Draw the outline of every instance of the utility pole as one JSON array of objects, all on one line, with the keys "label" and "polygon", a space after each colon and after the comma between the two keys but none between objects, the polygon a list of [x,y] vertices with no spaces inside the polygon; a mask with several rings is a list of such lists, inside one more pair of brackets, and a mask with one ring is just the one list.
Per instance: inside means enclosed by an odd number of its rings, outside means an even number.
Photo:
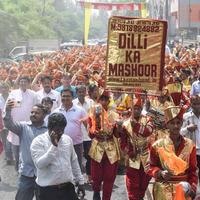
[{"label": "utility pole", "polygon": [[188,5],[189,3],[188,8],[188,36],[191,37],[190,32],[191,34],[190,28],[191,30],[191,0],[188,0]]},{"label": "utility pole", "polygon": [[169,13],[169,0],[166,0],[165,7],[165,18],[167,22],[169,17],[168,11]]}]

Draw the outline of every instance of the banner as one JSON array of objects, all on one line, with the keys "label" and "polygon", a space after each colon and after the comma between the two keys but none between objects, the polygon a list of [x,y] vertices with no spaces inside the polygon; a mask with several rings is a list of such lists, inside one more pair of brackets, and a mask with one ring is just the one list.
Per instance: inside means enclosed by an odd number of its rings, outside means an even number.
[{"label": "banner", "polygon": [[85,2],[84,11],[84,45],[87,45],[88,41],[88,38],[90,26],[90,19],[92,8],[92,4],[90,3]]},{"label": "banner", "polygon": [[167,22],[158,20],[148,19],[133,18],[114,16],[109,19],[108,32],[107,58],[106,65],[106,86],[109,88],[124,88],[128,89],[139,88],[149,90],[161,90],[163,83],[164,58],[165,54],[165,48],[167,28]]},{"label": "banner", "polygon": [[[121,2],[123,3],[114,3],[98,2],[90,2],[91,5],[92,3],[93,9],[111,10],[115,9],[118,10],[127,10],[134,11],[139,10],[141,11],[143,5],[147,5],[144,3],[135,3],[129,2],[125,3]],[[83,7],[84,7],[86,2],[85,2],[82,0],[78,1],[75,1],[79,4]]]}]

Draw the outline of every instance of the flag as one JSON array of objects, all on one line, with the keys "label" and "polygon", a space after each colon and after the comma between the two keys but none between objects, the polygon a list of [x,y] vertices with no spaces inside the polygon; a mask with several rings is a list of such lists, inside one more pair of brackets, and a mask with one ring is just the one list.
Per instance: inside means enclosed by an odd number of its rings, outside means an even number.
[{"label": "flag", "polygon": [[84,5],[84,45],[87,45],[88,41],[89,30],[90,26],[90,19],[92,8],[92,4],[87,2],[85,2]]},{"label": "flag", "polygon": [[141,16],[142,18],[146,18],[147,16],[147,9],[146,4],[142,4],[141,12]]}]

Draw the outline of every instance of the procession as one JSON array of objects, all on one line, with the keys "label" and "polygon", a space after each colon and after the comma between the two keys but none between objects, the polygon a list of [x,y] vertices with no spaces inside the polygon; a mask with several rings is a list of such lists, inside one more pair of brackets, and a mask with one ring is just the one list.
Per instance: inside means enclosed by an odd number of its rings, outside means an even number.
[{"label": "procession", "polygon": [[[200,200],[200,119],[200,28],[196,34],[193,27],[193,21],[200,23],[200,18],[196,19],[192,12],[198,7],[200,14],[200,3],[191,0],[189,6],[189,32],[179,40],[173,33],[173,28],[181,29],[181,14],[179,1],[165,1],[163,17],[156,16],[152,11],[153,1],[102,2],[76,1],[77,8],[73,2],[64,2],[54,7],[62,9],[65,4],[66,11],[69,5],[73,6],[74,11],[78,9],[84,10],[84,38],[81,45],[76,42],[64,43],[52,50],[47,49],[47,45],[52,48],[58,41],[49,39],[45,45],[45,40],[31,39],[26,47],[26,53],[16,55],[9,53],[9,58],[0,59],[0,199],[5,200],[141,200]],[[107,25],[105,43],[89,44],[89,37],[90,17],[97,15],[93,10],[109,12],[106,19]],[[33,53],[33,41],[46,47],[42,50]],[[51,2],[44,1],[43,13],[50,11]],[[11,6],[12,2],[3,2],[2,10]],[[171,19],[179,20],[179,24],[172,23]],[[130,15],[130,12],[140,13],[136,16]],[[124,11],[124,13],[117,14],[113,11]],[[15,48],[24,50],[21,45]]]}]

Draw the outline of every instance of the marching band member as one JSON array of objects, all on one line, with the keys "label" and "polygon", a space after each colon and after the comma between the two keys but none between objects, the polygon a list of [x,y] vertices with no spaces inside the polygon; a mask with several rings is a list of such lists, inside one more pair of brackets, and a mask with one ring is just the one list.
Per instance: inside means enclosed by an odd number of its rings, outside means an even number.
[{"label": "marching band member", "polygon": [[164,137],[168,135],[168,133],[166,130],[164,118],[164,111],[167,107],[172,106],[174,106],[174,104],[166,88],[164,88],[161,93],[160,96],[152,98],[148,101],[147,117],[148,116],[150,116],[152,120],[154,127],[154,140],[156,140]]},{"label": "marching band member", "polygon": [[119,133],[120,133],[121,145],[122,150],[126,153],[126,184],[128,195],[129,200],[141,200],[143,199],[150,180],[150,176],[145,173],[144,170],[148,156],[148,152],[149,142],[148,140],[153,131],[153,127],[149,119],[145,116],[141,116],[143,105],[140,98],[135,100],[132,117],[124,121],[122,127],[118,129]]},{"label": "marching band member", "polygon": [[113,132],[113,128],[117,119],[119,117],[117,113],[113,111],[108,109],[109,101],[109,95],[105,90],[99,99],[99,104],[96,104],[92,110],[91,108],[90,121],[90,128],[89,132],[92,139],[92,142],[89,154],[91,158],[91,175],[93,183],[92,182],[93,192],[94,190],[93,200],[101,200],[100,193],[101,187],[102,182],[103,184],[103,191],[102,200],[110,200],[112,192],[113,185],[117,174],[118,162],[120,159],[120,154],[118,145],[118,141],[117,139],[118,135]]},{"label": "marching band member", "polygon": [[165,111],[165,120],[167,127],[169,131],[169,136],[165,138],[160,139],[154,143],[150,151],[149,166],[147,165],[149,168],[147,171],[149,175],[155,178],[155,182],[153,188],[153,194],[154,200],[173,200],[171,199],[180,200],[188,200],[195,197],[198,179],[197,176],[197,172],[196,149],[194,143],[189,139],[185,138],[180,135],[180,131],[182,124],[182,112],[180,107],[176,106],[170,106]]}]

